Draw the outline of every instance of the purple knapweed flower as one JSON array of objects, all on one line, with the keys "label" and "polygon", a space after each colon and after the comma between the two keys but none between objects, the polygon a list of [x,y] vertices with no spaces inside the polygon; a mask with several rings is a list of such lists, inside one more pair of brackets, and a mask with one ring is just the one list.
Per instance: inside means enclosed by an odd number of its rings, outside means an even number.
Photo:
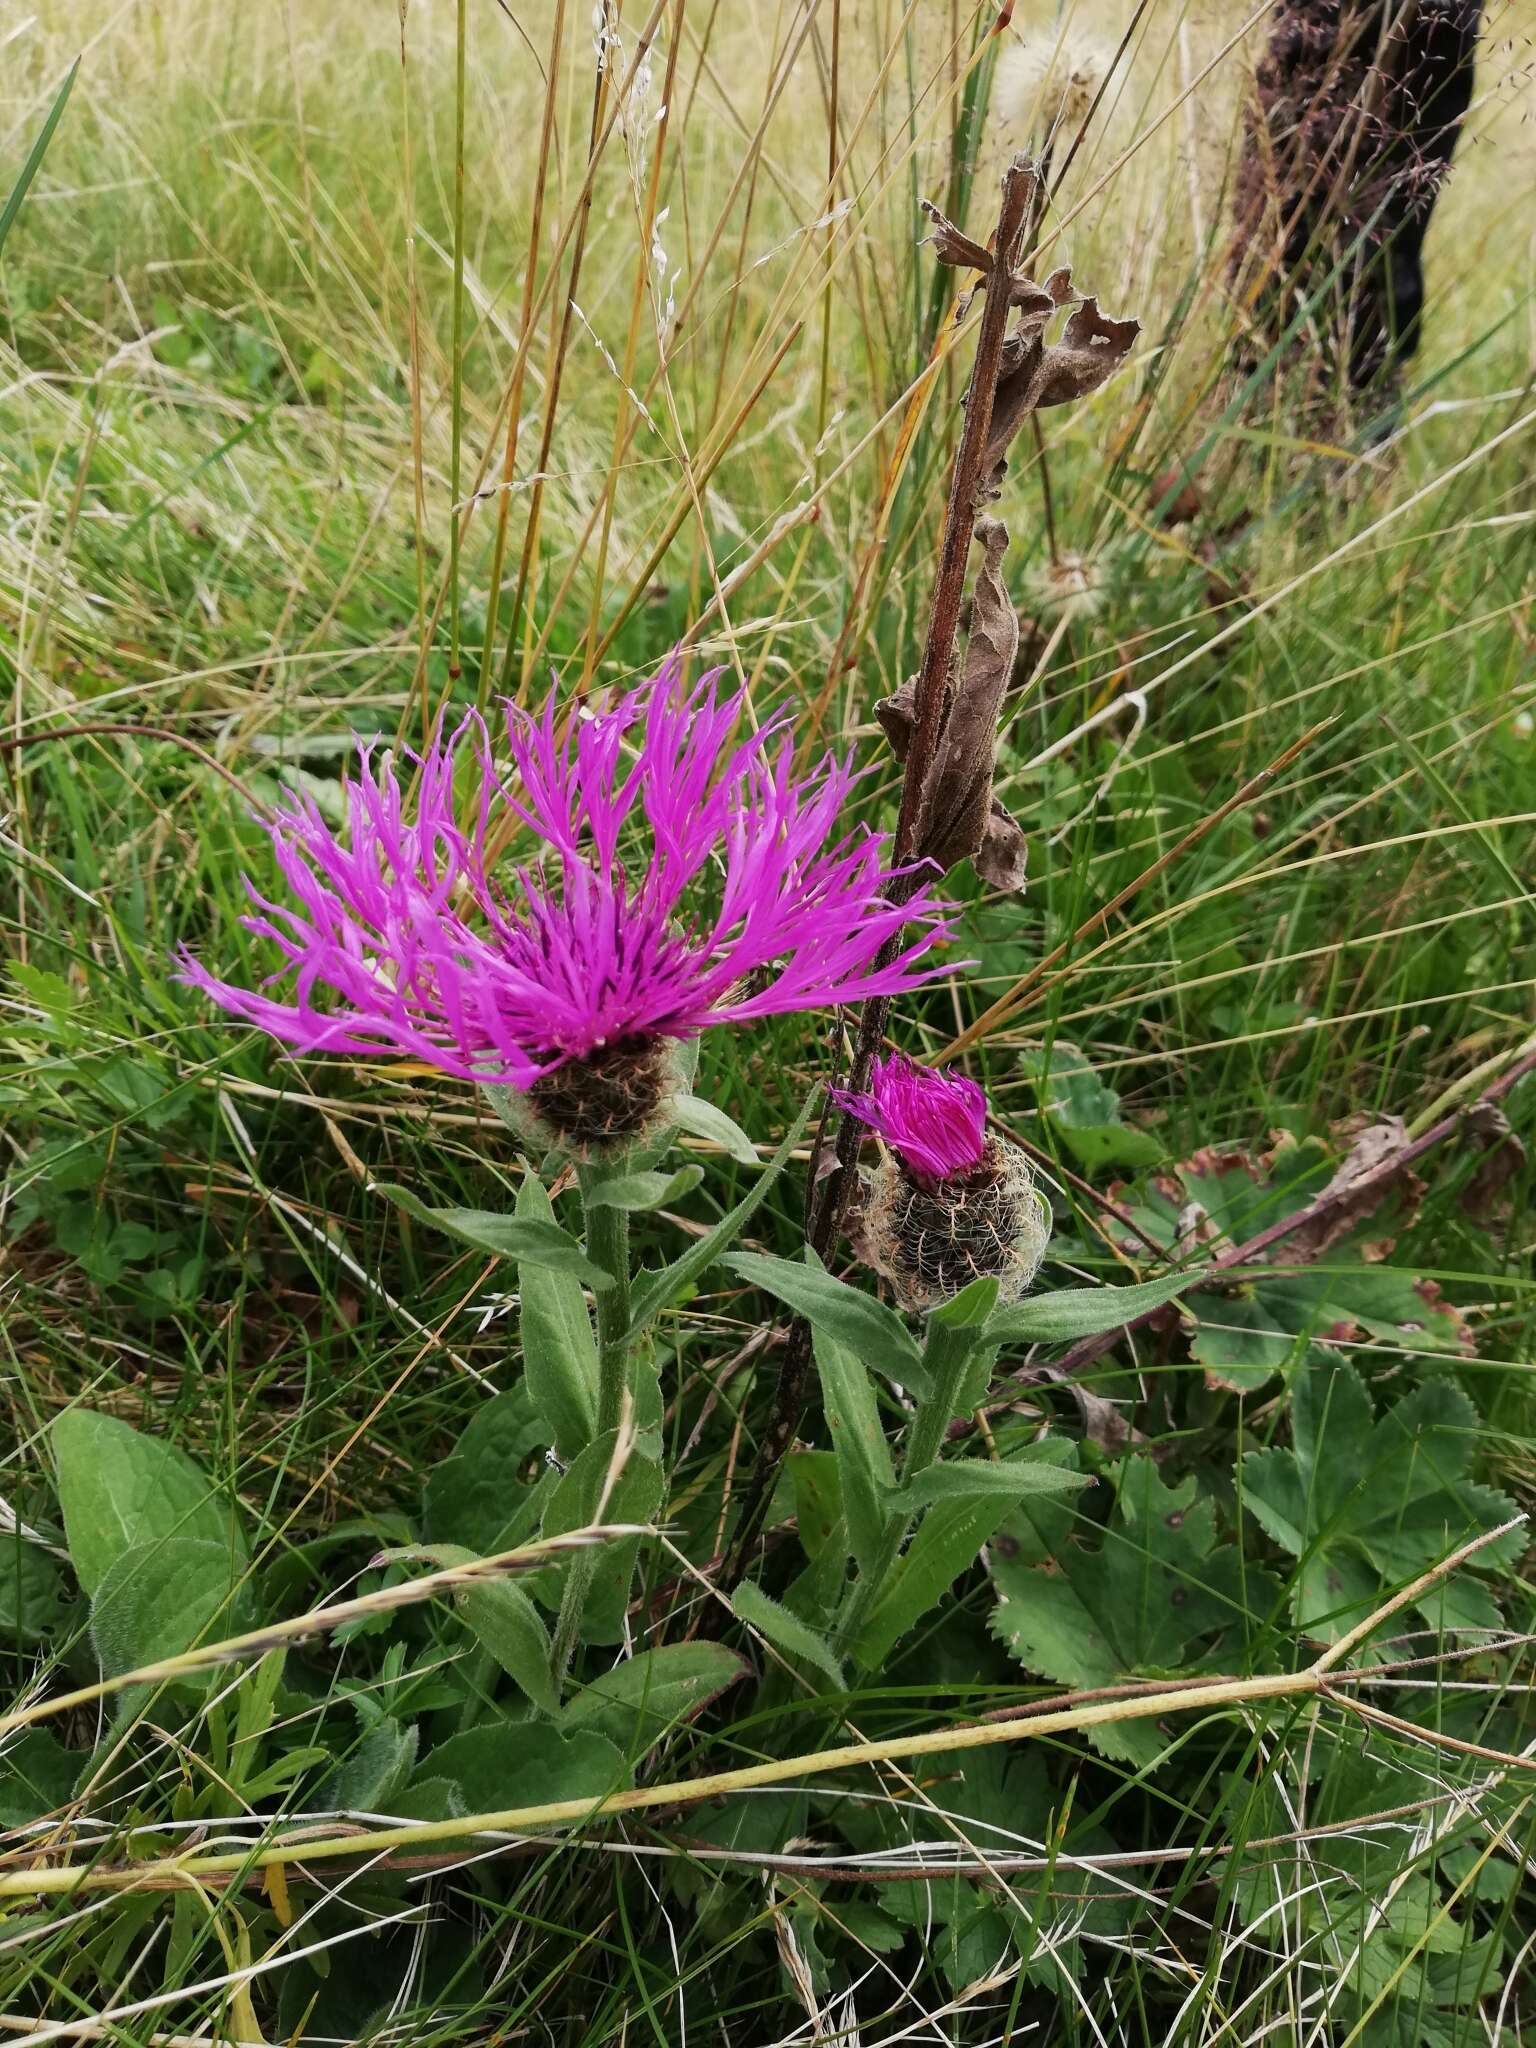
[{"label": "purple knapweed flower", "polygon": [[932,1185],[974,1171],[986,1154],[986,1097],[980,1086],[962,1075],[919,1065],[900,1052],[874,1060],[867,1094],[832,1091],[840,1108],[858,1118],[883,1139],[921,1184]]},{"label": "purple knapweed flower", "polygon": [[978,1279],[995,1279],[1000,1300],[1018,1299],[1036,1274],[1049,1241],[1052,1217],[1025,1153],[986,1129],[987,1103],[981,1087],[961,1075],[923,1067],[899,1053],[874,1061],[868,1094],[833,1091],[839,1106],[875,1130],[889,1150],[865,1178],[853,1235],[866,1261],[889,1280],[900,1305],[917,1313],[932,1310]]},{"label": "purple knapweed flower", "polygon": [[[678,662],[604,711],[558,709],[552,695],[539,720],[505,707],[513,775],[498,776],[483,723],[472,715],[417,757],[413,803],[391,757],[360,743],[358,772],[345,783],[346,826],[333,831],[312,799],[295,798],[267,826],[289,901],[277,904],[245,883],[257,910],[242,922],[278,947],[295,984],[282,999],[220,979],[183,951],[181,976],[233,1014],[303,1052],[411,1055],[457,1077],[522,1089],[555,1125],[586,1116],[590,1145],[620,1141],[644,1123],[638,1098],[659,1093],[666,1053],[711,1026],[911,991],[942,970],[922,958],[950,926],[927,882],[899,908],[885,898],[887,837],[841,821],[855,771],[830,756],[807,776],[795,773],[785,714],[739,740],[742,695],[720,696],[714,674],[685,691]],[[454,778],[468,765],[473,823],[460,826]],[[531,832],[535,851],[496,873],[502,847]],[[885,965],[876,958],[909,922],[913,935]]]}]

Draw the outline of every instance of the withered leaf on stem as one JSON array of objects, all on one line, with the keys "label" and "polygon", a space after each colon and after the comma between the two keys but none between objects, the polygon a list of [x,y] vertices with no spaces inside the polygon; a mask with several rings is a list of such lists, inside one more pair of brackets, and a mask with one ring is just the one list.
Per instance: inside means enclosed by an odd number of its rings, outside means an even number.
[{"label": "withered leaf on stem", "polygon": [[[916,852],[947,871],[970,857],[980,878],[995,888],[1018,889],[1025,885],[1026,849],[1023,833],[992,792],[995,751],[1003,697],[1011,679],[1019,638],[1018,617],[999,573],[1009,536],[1001,520],[982,519],[973,533],[984,553],[973,591],[969,635],[958,679],[951,673],[939,746],[923,804]],[[898,760],[906,761],[915,721],[915,682],[910,677],[893,696],[874,707]]]},{"label": "withered leaf on stem", "polygon": [[[982,472],[987,495],[997,496],[1010,445],[1030,413],[1073,402],[1099,389],[1126,359],[1140,331],[1139,320],[1113,320],[1101,313],[1096,298],[1079,299],[1072,289],[1070,269],[1060,269],[1040,287],[1015,277],[1011,293],[1020,313],[1005,343]],[[1046,342],[1045,332],[1056,311],[1070,304],[1075,306],[1058,342]]]},{"label": "withered leaf on stem", "polygon": [[1271,1256],[1276,1265],[1305,1265],[1314,1262],[1377,1215],[1391,1196],[1397,1198],[1393,1213],[1379,1237],[1358,1247],[1361,1258],[1375,1264],[1389,1257],[1400,1231],[1413,1221],[1424,1193],[1424,1182],[1397,1159],[1411,1141],[1400,1117],[1388,1115],[1375,1119],[1364,1117],[1348,1121],[1336,1134],[1349,1139],[1351,1147],[1301,1224],[1279,1243]]}]

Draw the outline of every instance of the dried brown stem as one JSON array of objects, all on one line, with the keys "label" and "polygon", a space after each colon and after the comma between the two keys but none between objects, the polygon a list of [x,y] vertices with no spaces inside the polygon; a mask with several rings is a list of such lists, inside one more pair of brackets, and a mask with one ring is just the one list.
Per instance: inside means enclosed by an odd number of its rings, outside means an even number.
[{"label": "dried brown stem", "polygon": [[[1004,176],[1000,212],[986,276],[988,284],[963,427],[954,462],[928,632],[915,686],[915,723],[906,759],[892,867],[910,869],[942,733],[946,690],[956,646],[973,526],[987,480],[987,451],[1012,297],[1014,265],[1037,179],[1029,160],[1016,156]],[[810,1327],[799,1318],[791,1327],[769,1426],[759,1448],[724,1583],[727,1590],[739,1582],[764,1519],[775,1481],[800,1422],[811,1356]],[[814,1149],[808,1183],[807,1240],[823,1259],[833,1250],[846,1207],[859,1141],[859,1125],[845,1117],[838,1128],[832,1172],[819,1182],[820,1138]],[[873,998],[862,1005],[848,1085],[856,1092],[865,1088],[890,1015],[889,998]],[[892,901],[904,901],[917,890],[920,875],[897,872],[886,891]],[[881,965],[899,950],[899,936],[888,942]]]}]

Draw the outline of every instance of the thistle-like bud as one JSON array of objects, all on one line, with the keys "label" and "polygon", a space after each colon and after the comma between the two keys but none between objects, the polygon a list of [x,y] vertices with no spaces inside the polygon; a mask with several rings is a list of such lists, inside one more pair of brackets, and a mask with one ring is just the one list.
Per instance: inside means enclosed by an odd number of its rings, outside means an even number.
[{"label": "thistle-like bud", "polygon": [[1051,1214],[1026,1156],[1015,1147],[986,1132],[986,1098],[980,1087],[963,1076],[923,1067],[899,1054],[874,1062],[868,1094],[836,1093],[840,1108],[870,1126],[887,1148],[878,1167],[866,1177],[859,1246],[868,1263],[889,1280],[902,1307],[918,1313],[942,1304],[979,1276],[997,1277],[1002,1300],[1022,1296],[1037,1271],[1050,1236]]}]

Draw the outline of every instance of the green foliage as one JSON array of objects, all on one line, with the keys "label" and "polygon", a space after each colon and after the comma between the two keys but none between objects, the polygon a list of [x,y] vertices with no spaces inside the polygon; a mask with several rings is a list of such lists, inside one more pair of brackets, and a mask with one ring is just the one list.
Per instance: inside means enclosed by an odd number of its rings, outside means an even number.
[{"label": "green foliage", "polygon": [[[598,1357],[591,1319],[580,1281],[575,1273],[551,1267],[533,1259],[519,1260],[519,1327],[527,1389],[535,1411],[546,1426],[547,1440],[569,1461],[591,1442],[597,1422]],[[553,1209],[541,1182],[531,1170],[525,1174],[517,1199],[517,1221],[554,1228]]]},{"label": "green foliage", "polygon": [[197,1544],[219,1559],[219,1574],[226,1588],[246,1565],[248,1552],[238,1512],[185,1454],[161,1438],[143,1435],[115,1417],[77,1408],[58,1415],[51,1432],[59,1497],[71,1561],[82,1589],[95,1596],[111,1571],[129,1552],[148,1552],[171,1539]]},{"label": "green foliage", "polygon": [[425,1205],[406,1188],[378,1182],[374,1191],[389,1199],[409,1216],[495,1257],[516,1260],[520,1266],[538,1265],[555,1272],[577,1277],[586,1285],[600,1291],[613,1284],[609,1275],[585,1256],[578,1242],[557,1224],[537,1216],[521,1214],[510,1217],[491,1211]]},{"label": "green foliage", "polygon": [[725,1261],[732,1272],[760,1287],[812,1322],[814,1328],[850,1350],[866,1369],[895,1379],[922,1392],[928,1384],[919,1349],[899,1314],[874,1296],[839,1280],[816,1265],[753,1253],[740,1253]]},{"label": "green foliage", "polygon": [[492,1580],[462,1588],[456,1595],[456,1607],[478,1642],[538,1708],[552,1714],[559,1708],[559,1695],[551,1671],[549,1634],[530,1597],[520,1587],[505,1581]]},{"label": "green foliage", "polygon": [[[1389,1186],[1322,1247],[1292,1241],[1277,1263],[1245,1271],[1191,1301],[1196,1323],[1191,1349],[1213,1388],[1255,1393],[1285,1369],[1332,1343],[1367,1336],[1420,1349],[1456,1353],[1468,1349],[1467,1322],[1433,1282],[1381,1262],[1394,1246],[1403,1221],[1401,1196]],[[1298,1143],[1282,1138],[1264,1158],[1205,1150],[1150,1183],[1131,1212],[1162,1241],[1175,1244],[1192,1223],[1200,1248],[1233,1247],[1302,1213],[1341,1168],[1341,1155],[1318,1139]],[[1135,1239],[1126,1238],[1127,1250],[1140,1250]]]},{"label": "green foliage", "polygon": [[751,1667],[735,1652],[716,1642],[664,1644],[642,1651],[585,1682],[562,1709],[561,1726],[566,1732],[591,1726],[631,1756],[654,1745],[678,1724],[699,1714],[726,1690],[750,1675]]},{"label": "green foliage", "polygon": [[[0,1620],[14,1700],[46,1715],[0,1740],[6,1878],[69,1859],[115,1882],[82,1898],[7,1898],[0,2005],[21,2031],[98,2024],[123,2037],[434,2042],[949,2038],[1511,2048],[1526,2010],[1535,1839],[1519,1757],[1533,1740],[1518,1533],[1424,1596],[1359,1656],[1417,1660],[1348,1693],[1411,1731],[1321,1701],[1056,1734],[669,1806],[582,1840],[433,1845],[449,1869],[350,1863],[119,1887],[124,1866],[373,1814],[434,1819],[971,1725],[1066,1685],[1290,1669],[1531,1490],[1530,1085],[1471,1116],[1349,1231],[1213,1274],[1233,1246],[1303,1214],[1377,1117],[1427,1130],[1495,1076],[1530,1036],[1532,820],[1528,355],[1528,151],[1517,32],[1483,39],[1472,123],[1428,247],[1425,343],[1393,410],[1272,362],[1236,377],[1227,170],[1259,42],[1207,9],[1073,15],[1053,67],[1114,74],[1053,157],[1045,243],[1066,228],[1077,287],[1144,324],[1128,374],[1019,448],[1002,487],[1024,643],[994,781],[1030,841],[1029,889],[1005,894],[956,869],[954,975],[892,1011],[890,1041],[936,1055],[1003,1000],[962,1053],[1002,1128],[1036,1150],[1055,1215],[1052,1261],[1025,1302],[906,1321],[841,1243],[816,1275],[801,1253],[815,1092],[846,1060],[848,1014],[709,1032],[680,1132],[584,1190],[639,1241],[628,1372],[636,1440],[606,1513],[663,1533],[596,1552],[567,1669],[553,1650],[577,1562],[412,1600],[426,1561],[488,1556],[589,1517],[617,1444],[596,1438],[595,1266],[556,1160],[532,1165],[477,1091],[382,1057],[289,1061],[169,979],[176,944],[254,987],[274,958],[238,921],[273,875],[256,815],[287,793],[337,822],[356,735],[401,748],[499,689],[572,707],[669,653],[740,669],[756,721],[787,704],[798,753],[857,751],[847,828],[892,827],[897,794],[870,707],[920,663],[971,338],[915,209],[924,193],[985,240],[1001,152],[1045,143],[1040,11],[921,6],[883,22],[696,4],[665,10],[631,87],[640,17],[608,8],[605,113],[589,140],[590,22],[569,8],[557,65],[549,11],[468,10],[462,235],[455,240],[454,10],[333,9],[119,11],[71,0],[4,41],[10,125],[0,177],[0,680],[7,697],[0,1021],[0,1383],[7,1403]],[[50,1711],[109,1667],[362,1592],[380,1603],[367,1621],[146,1694]],[[814,1323],[814,1375],[734,1612],[724,1558],[778,1406],[795,1309]]]},{"label": "green foliage", "polygon": [[[1071,1689],[1098,1688],[1136,1677],[1172,1676],[1203,1668],[1240,1668],[1248,1658],[1247,1637],[1261,1629],[1278,1593],[1269,1577],[1245,1562],[1236,1546],[1218,1539],[1215,1502],[1199,1498],[1195,1479],[1166,1486],[1151,1459],[1132,1456],[1114,1470],[1114,1512],[1092,1545],[1075,1538],[1071,1508],[1050,1501],[1028,1502],[993,1549],[992,1576],[1001,1598],[991,1620],[994,1631],[1023,1666]],[[1094,1727],[1089,1736],[1105,1755],[1145,1765],[1156,1760],[1166,1741],[1148,1722],[1132,1721]]]},{"label": "green foliage", "polygon": [[824,1636],[799,1618],[757,1585],[747,1581],[736,1589],[732,1602],[736,1614],[777,1648],[793,1658],[801,1659],[819,1670],[837,1689],[844,1685],[842,1666],[835,1652]]},{"label": "green foliage", "polygon": [[[1298,1374],[1291,1400],[1292,1448],[1251,1452],[1242,1463],[1243,1502],[1269,1535],[1296,1560],[1290,1608],[1297,1627],[1326,1641],[1335,1640],[1369,1613],[1383,1594],[1409,1583],[1462,1543],[1513,1519],[1514,1502],[1468,1476],[1476,1450],[1478,1418],[1469,1396],[1444,1378],[1428,1379],[1376,1418],[1368,1390],[1349,1364],[1319,1360]],[[1499,1610],[1478,1580],[1463,1574],[1437,1585],[1417,1605],[1434,1629],[1499,1629]],[[1516,1561],[1527,1545],[1524,1529],[1517,1526],[1478,1553],[1479,1569]]]}]

